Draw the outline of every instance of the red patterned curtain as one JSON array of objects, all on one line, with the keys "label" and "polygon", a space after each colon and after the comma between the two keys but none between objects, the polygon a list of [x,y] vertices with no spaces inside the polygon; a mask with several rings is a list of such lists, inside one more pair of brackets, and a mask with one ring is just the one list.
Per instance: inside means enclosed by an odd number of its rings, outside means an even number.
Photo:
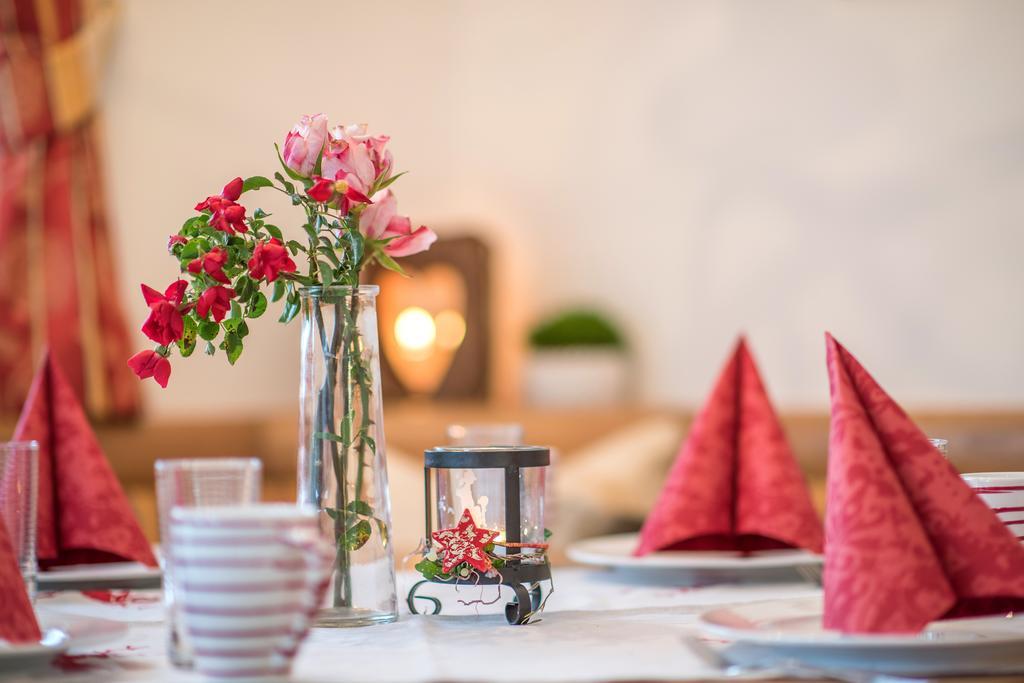
[{"label": "red patterned curtain", "polygon": [[91,414],[100,419],[135,415],[139,401],[137,382],[124,364],[130,352],[124,319],[118,303],[103,185],[103,172],[97,122],[98,75],[116,12],[111,0],[0,0],[0,413],[18,412],[43,349],[47,345]]}]

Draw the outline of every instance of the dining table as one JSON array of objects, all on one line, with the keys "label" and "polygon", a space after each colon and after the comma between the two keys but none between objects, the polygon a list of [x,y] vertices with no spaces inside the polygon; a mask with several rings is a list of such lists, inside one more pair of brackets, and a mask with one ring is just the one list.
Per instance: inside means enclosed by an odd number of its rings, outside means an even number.
[{"label": "dining table", "polygon": [[[700,632],[699,615],[712,608],[771,600],[798,600],[820,595],[821,588],[797,575],[758,581],[682,582],[670,573],[634,573],[590,567],[558,566],[544,611],[529,625],[509,626],[501,610],[509,597],[493,586],[433,586],[429,592],[444,603],[442,615],[410,614],[403,597],[419,576],[411,572],[398,573],[401,616],[395,623],[359,628],[314,628],[299,651],[291,680],[300,683],[605,683],[631,681],[700,681],[773,679],[814,680],[814,675],[726,670],[705,653],[725,644]],[[109,589],[40,592],[36,606],[43,624],[70,624],[72,648],[44,671],[2,675],[7,682],[190,683],[207,680],[195,672],[174,668],[167,659],[165,607],[159,589],[127,590]],[[963,681],[1021,680],[1005,677],[944,679]],[[892,676],[875,676],[879,683],[908,680]]]}]

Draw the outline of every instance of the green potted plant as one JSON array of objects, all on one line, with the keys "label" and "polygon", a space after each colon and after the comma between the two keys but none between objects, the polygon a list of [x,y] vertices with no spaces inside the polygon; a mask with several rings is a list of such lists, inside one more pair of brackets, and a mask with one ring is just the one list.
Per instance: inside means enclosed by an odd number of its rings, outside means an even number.
[{"label": "green potted plant", "polygon": [[585,406],[618,404],[627,398],[629,381],[629,358],[624,336],[615,324],[599,312],[587,309],[571,309],[541,320],[530,332],[525,381],[527,400],[532,404],[546,406]]}]

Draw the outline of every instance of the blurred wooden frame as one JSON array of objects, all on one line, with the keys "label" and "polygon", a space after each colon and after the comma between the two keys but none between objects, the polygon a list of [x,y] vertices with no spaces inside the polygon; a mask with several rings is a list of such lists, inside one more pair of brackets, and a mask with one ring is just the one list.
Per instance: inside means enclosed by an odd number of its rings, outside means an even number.
[{"label": "blurred wooden frame", "polygon": [[[402,266],[412,270],[423,270],[437,264],[449,265],[461,276],[465,285],[465,316],[466,330],[464,340],[456,352],[447,373],[432,398],[443,400],[485,399],[489,397],[491,352],[490,261],[490,250],[484,242],[476,237],[468,236],[441,238],[427,251],[401,259]],[[381,359],[381,376],[383,395],[389,400],[410,396],[410,392],[402,383],[382,348]],[[376,283],[383,272],[378,266],[368,272],[367,282]],[[380,329],[380,335],[390,334],[391,330]]]}]

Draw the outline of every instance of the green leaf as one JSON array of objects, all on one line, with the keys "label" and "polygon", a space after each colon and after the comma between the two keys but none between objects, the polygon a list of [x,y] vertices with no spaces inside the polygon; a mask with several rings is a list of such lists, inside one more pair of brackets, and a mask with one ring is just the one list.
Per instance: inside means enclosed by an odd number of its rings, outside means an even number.
[{"label": "green leaf", "polygon": [[305,247],[300,243],[294,240],[289,240],[286,245],[291,252],[293,256],[298,252],[301,251],[305,253],[307,251]]},{"label": "green leaf", "polygon": [[248,299],[251,295],[253,287],[253,283],[246,273],[243,273],[235,280],[233,288],[237,296],[242,299]]},{"label": "green leaf", "polygon": [[317,248],[317,252],[325,256],[330,261],[334,268],[340,268],[341,264],[334,249],[329,246],[324,246],[322,245]]},{"label": "green leaf", "polygon": [[282,185],[286,191],[290,194],[295,194],[295,188],[293,184],[284,178],[284,176],[279,172],[275,172],[274,176]]},{"label": "green leaf", "polygon": [[189,314],[184,317],[184,327],[183,336],[178,341],[179,349],[182,357],[189,357],[194,352],[197,342],[197,324],[194,318]]},{"label": "green leaf", "polygon": [[345,444],[344,440],[341,436],[328,432],[317,432],[314,434],[314,438]]},{"label": "green leaf", "polygon": [[272,302],[275,302],[281,299],[285,292],[285,280],[279,279],[274,283],[274,287],[271,299]]},{"label": "green leaf", "polygon": [[373,520],[376,524],[378,528],[378,532],[380,536],[382,541],[382,545],[386,547],[389,541],[389,536],[388,532],[387,527],[381,519],[377,518],[373,518]]},{"label": "green leaf", "polygon": [[350,243],[352,262],[356,265],[360,264],[362,260],[364,252],[364,239],[362,233],[357,230],[349,230],[344,233],[346,238]]},{"label": "green leaf", "polygon": [[[208,341],[211,341],[215,339],[219,333],[220,327],[218,323],[211,321],[203,321],[199,323],[198,329],[198,333],[201,338]],[[211,356],[212,352],[207,351]]]},{"label": "green leaf", "polygon": [[225,349],[228,355],[229,363],[233,365],[241,355],[243,350],[243,346],[241,338],[236,333],[228,333],[225,338]]},{"label": "green leaf", "polygon": [[385,180],[380,183],[377,187],[377,191],[384,189],[388,187],[392,184],[399,178],[407,173],[407,171],[404,171],[393,175],[389,177]]},{"label": "green leaf", "polygon": [[232,333],[237,331],[242,320],[241,318],[227,317],[229,318],[224,319],[222,323],[226,331]]},{"label": "green leaf", "polygon": [[235,319],[242,319],[243,313],[240,305],[236,299],[232,299],[230,303],[231,310],[230,311],[230,318]]},{"label": "green leaf", "polygon": [[380,264],[382,266],[387,269],[407,277],[407,276],[401,266],[382,250],[378,250],[376,254],[376,258]]},{"label": "green leaf", "polygon": [[282,323],[287,323],[295,318],[299,311],[299,306],[287,301],[281,315],[278,321]]},{"label": "green leaf", "polygon": [[418,563],[414,567],[425,579],[433,579],[441,573],[441,567],[440,563],[424,558]]},{"label": "green leaf", "polygon": [[373,517],[373,509],[366,501],[358,500],[353,500],[346,505],[345,510],[350,513],[369,517]]},{"label": "green leaf", "polygon": [[250,318],[258,318],[266,311],[268,303],[266,296],[261,292],[257,291],[252,297],[246,311],[246,316]]},{"label": "green leaf", "polygon": [[257,220],[262,219],[270,215],[270,214],[266,213],[262,208],[257,208],[253,213],[253,218]]},{"label": "green leaf", "polygon": [[270,224],[266,224],[264,227],[271,236],[283,242],[283,236],[282,232],[278,226]]},{"label": "green leaf", "polygon": [[199,254],[199,246],[198,241],[191,241],[183,245],[178,255],[180,259],[187,260],[191,260],[197,258]]},{"label": "green leaf", "polygon": [[183,224],[180,233],[186,236],[194,236],[199,229],[206,226],[209,218],[209,214],[204,213],[197,216],[194,216],[186,220]]},{"label": "green leaf", "polygon": [[206,355],[212,356],[216,353],[216,348],[212,342],[208,341],[206,345],[205,350]]},{"label": "green leaf", "polygon": [[322,162],[323,154],[325,146],[320,149],[320,151],[315,162],[313,170],[313,174],[317,176],[322,176]]},{"label": "green leaf", "polygon": [[251,176],[243,181],[242,193],[252,190],[257,190],[263,187],[270,187],[274,185],[268,178],[261,176]]},{"label": "green leaf", "polygon": [[290,288],[286,299],[286,303],[279,322],[286,323],[290,322],[298,313],[300,309],[300,305],[299,296],[297,292]]},{"label": "green leaf", "polygon": [[323,508],[323,510],[331,519],[336,520],[341,519],[341,513],[337,509],[331,508]]},{"label": "green leaf", "polygon": [[287,175],[294,180],[302,182],[301,181],[307,180],[305,177],[297,173],[285,164],[278,145],[274,145],[280,164]]},{"label": "green leaf", "polygon": [[333,269],[330,264],[319,259],[318,262],[320,269],[321,278],[323,282],[323,285],[329,287],[334,282],[334,274]]},{"label": "green leaf", "polygon": [[363,546],[369,539],[372,532],[372,528],[369,522],[365,520],[361,520],[345,531],[344,539],[346,547],[350,550],[357,550]]}]

